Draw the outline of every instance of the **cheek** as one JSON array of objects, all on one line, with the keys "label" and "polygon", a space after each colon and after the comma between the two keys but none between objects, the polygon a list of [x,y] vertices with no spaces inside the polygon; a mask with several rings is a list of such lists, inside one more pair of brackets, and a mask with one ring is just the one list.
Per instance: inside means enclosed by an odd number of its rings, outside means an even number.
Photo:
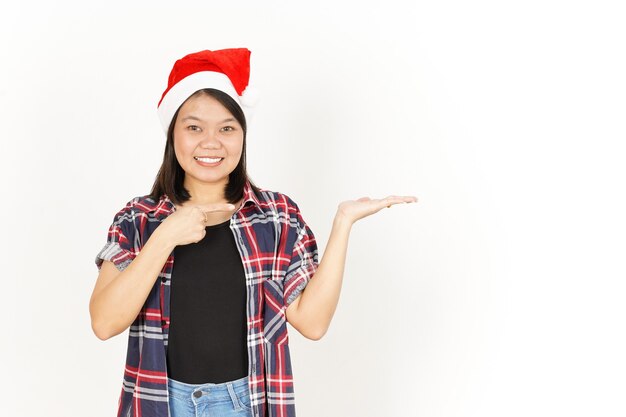
[{"label": "cheek", "polygon": [[189,140],[187,140],[183,134],[174,138],[174,147],[175,153],[178,158],[182,158],[189,157],[193,151],[193,147]]},{"label": "cheek", "polygon": [[243,138],[242,138],[237,141],[235,141],[228,143],[227,147],[229,155],[239,155],[242,153],[243,147]]}]

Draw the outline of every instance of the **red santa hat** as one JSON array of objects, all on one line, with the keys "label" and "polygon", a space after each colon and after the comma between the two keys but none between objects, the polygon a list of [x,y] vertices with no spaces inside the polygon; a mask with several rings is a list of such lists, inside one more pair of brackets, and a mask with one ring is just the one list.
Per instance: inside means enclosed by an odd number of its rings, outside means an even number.
[{"label": "red santa hat", "polygon": [[167,132],[173,117],[180,106],[193,94],[200,89],[213,88],[225,92],[239,104],[243,111],[247,121],[251,119],[253,109],[258,99],[258,92],[248,85],[250,73],[250,59],[251,51],[246,48],[231,48],[213,51],[207,50],[189,54],[176,61],[169,76],[168,84],[158,104],[158,113],[163,129]]}]

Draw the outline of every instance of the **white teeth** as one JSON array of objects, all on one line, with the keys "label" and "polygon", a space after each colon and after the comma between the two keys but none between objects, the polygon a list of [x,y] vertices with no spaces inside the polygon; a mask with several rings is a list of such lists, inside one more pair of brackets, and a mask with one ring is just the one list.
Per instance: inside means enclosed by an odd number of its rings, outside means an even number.
[{"label": "white teeth", "polygon": [[208,163],[214,163],[222,160],[224,158],[214,158],[216,159],[211,158],[207,158],[195,157],[196,159],[197,160]]}]

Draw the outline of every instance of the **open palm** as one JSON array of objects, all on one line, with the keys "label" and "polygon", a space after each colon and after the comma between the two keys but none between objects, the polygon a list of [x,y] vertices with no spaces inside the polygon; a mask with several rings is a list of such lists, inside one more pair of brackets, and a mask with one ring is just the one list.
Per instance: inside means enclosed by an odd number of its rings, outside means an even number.
[{"label": "open palm", "polygon": [[338,212],[352,223],[356,222],[358,220],[375,213],[386,207],[391,207],[391,205],[402,203],[412,203],[417,202],[417,197],[413,196],[398,196],[392,195],[382,199],[371,199],[368,197],[362,197],[356,200],[349,200],[341,202],[338,207]]}]

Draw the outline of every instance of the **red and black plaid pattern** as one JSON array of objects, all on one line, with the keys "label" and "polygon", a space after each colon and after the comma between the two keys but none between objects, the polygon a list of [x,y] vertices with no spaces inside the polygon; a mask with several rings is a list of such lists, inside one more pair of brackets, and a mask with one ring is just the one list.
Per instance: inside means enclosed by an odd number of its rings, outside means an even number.
[{"label": "red and black plaid pattern", "polygon": [[[247,343],[249,358],[249,387],[254,417],[295,417],[294,387],[285,309],[300,294],[314,274],[319,264],[317,246],[314,234],[305,222],[296,203],[285,194],[263,189],[257,196],[247,181],[244,191],[244,200],[241,207],[232,216],[230,226],[243,263],[247,285]],[[139,314],[129,328],[127,355],[117,413],[117,417],[169,417],[166,359],[170,315],[169,304],[174,252],[172,251]],[[104,259],[113,262],[120,271],[124,270],[137,255],[152,233],[166,217],[177,210],[165,193],[157,202],[147,196],[134,197],[116,214],[108,231],[107,241],[96,257],[95,262],[99,271]]]}]

